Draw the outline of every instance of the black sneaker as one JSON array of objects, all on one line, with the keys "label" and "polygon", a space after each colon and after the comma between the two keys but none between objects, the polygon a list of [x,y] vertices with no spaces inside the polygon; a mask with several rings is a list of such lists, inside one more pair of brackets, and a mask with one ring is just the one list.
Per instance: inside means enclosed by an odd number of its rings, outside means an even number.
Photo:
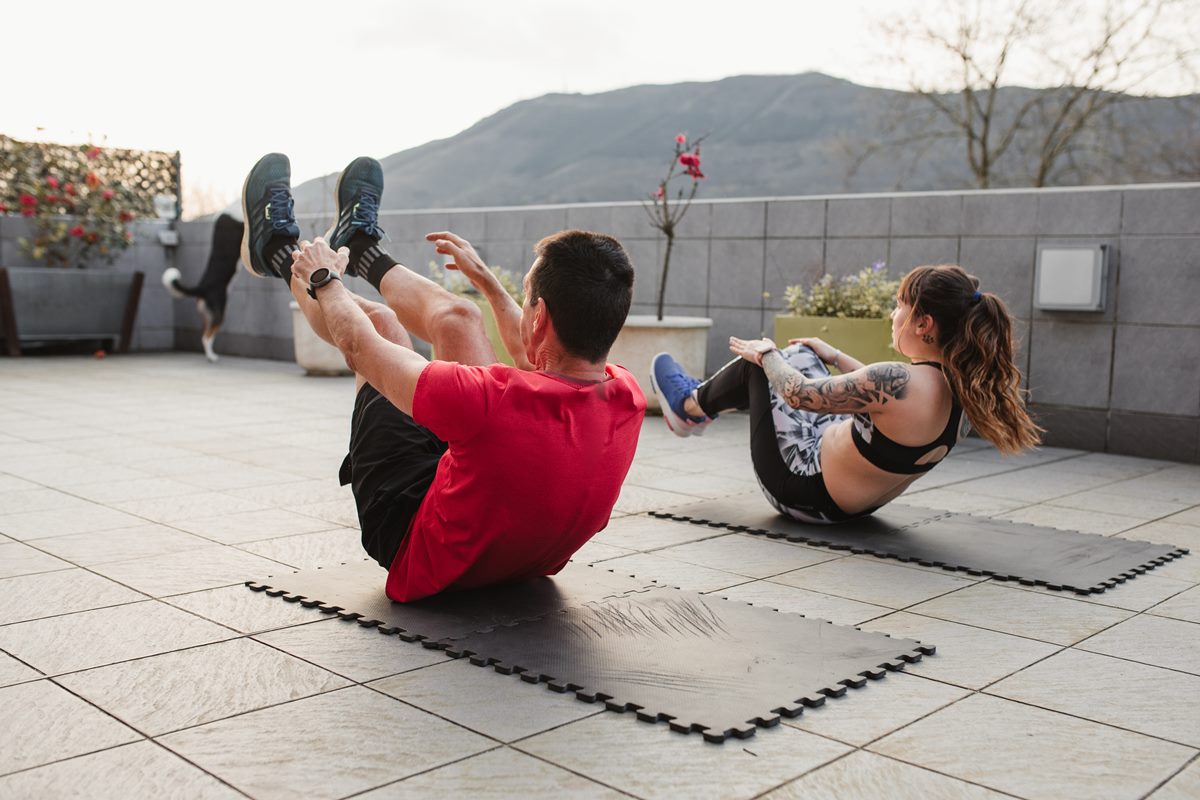
[{"label": "black sneaker", "polygon": [[[261,158],[250,171],[245,181],[242,194],[242,204],[244,227],[241,248],[241,260],[248,270],[257,276],[268,277],[282,277],[291,270],[290,254],[296,247],[300,232],[294,216],[294,203],[290,189],[290,161],[284,154],[272,153]],[[279,242],[272,242],[277,236],[285,240],[279,248]]]},{"label": "black sneaker", "polygon": [[[379,206],[383,190],[383,173],[379,161],[369,157],[359,157],[350,163],[339,177],[335,192],[335,222],[325,236],[330,247],[335,251],[341,247],[348,246],[357,233],[363,233],[376,243],[384,237],[384,233],[378,226]],[[352,257],[346,269],[346,275],[357,275],[360,259]]]}]

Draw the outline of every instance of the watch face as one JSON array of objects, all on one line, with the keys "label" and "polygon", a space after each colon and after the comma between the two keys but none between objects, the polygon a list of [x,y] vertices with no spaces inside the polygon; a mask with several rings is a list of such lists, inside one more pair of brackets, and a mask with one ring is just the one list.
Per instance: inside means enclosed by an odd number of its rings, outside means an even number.
[{"label": "watch face", "polygon": [[318,284],[327,279],[330,273],[330,269],[322,267],[314,271],[310,276],[310,284]]}]

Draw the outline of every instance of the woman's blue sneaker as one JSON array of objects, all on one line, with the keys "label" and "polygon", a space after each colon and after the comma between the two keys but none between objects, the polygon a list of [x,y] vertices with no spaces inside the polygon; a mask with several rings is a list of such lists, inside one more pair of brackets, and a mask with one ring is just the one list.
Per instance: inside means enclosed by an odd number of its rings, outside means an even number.
[{"label": "woman's blue sneaker", "polygon": [[695,417],[685,413],[684,404],[693,391],[702,382],[687,373],[681,365],[669,354],[664,352],[656,355],[651,364],[651,388],[655,395],[659,399],[664,418],[670,430],[678,436],[702,435],[705,428],[714,420],[710,417]]}]

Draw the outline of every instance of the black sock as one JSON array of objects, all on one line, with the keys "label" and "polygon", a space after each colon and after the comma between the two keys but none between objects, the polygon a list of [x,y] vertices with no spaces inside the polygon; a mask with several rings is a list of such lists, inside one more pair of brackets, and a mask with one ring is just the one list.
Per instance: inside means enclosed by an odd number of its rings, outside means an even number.
[{"label": "black sock", "polygon": [[381,282],[386,272],[399,263],[380,247],[377,240],[360,231],[353,235],[347,245],[350,251],[350,272],[355,275],[365,277],[372,286],[379,290]]},{"label": "black sock", "polygon": [[277,236],[269,239],[264,246],[263,254],[265,262],[272,269],[290,286],[292,262],[291,253],[299,249],[296,239],[288,237]]}]

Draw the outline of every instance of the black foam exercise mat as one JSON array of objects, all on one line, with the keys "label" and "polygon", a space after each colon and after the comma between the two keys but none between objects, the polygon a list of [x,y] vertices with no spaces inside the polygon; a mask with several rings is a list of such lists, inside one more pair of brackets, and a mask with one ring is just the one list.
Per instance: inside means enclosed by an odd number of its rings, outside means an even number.
[{"label": "black foam exercise mat", "polygon": [[447,647],[447,653],[505,673],[518,673],[525,682],[545,682],[551,690],[575,692],[577,698],[589,702],[602,701],[609,710],[633,711],[644,721],[667,721],[672,730],[686,733],[698,730],[707,741],[720,742],[731,736],[745,738],[788,717],[799,716],[804,708],[823,704],[827,696],[837,696],[934,652],[933,646],[715,597],[667,588],[656,588],[565,609],[510,627],[500,627],[459,638]]},{"label": "black foam exercise mat", "polygon": [[326,568],[281,573],[246,583],[250,589],[320,610],[390,634],[396,634],[406,641],[421,641],[429,646],[473,632],[541,616],[570,606],[642,589],[655,584],[584,565],[569,563],[557,576],[484,589],[445,593],[411,603],[396,603],[387,598],[383,590],[388,572],[370,560]]},{"label": "black foam exercise mat", "polygon": [[756,534],[807,544],[942,568],[1083,594],[1099,593],[1188,553],[1187,549],[1115,537],[1062,530],[983,517],[898,505],[887,506],[869,517],[840,524],[824,525],[801,523],[777,513],[760,493],[747,493],[717,500],[705,501],[650,513],[655,517]]}]

